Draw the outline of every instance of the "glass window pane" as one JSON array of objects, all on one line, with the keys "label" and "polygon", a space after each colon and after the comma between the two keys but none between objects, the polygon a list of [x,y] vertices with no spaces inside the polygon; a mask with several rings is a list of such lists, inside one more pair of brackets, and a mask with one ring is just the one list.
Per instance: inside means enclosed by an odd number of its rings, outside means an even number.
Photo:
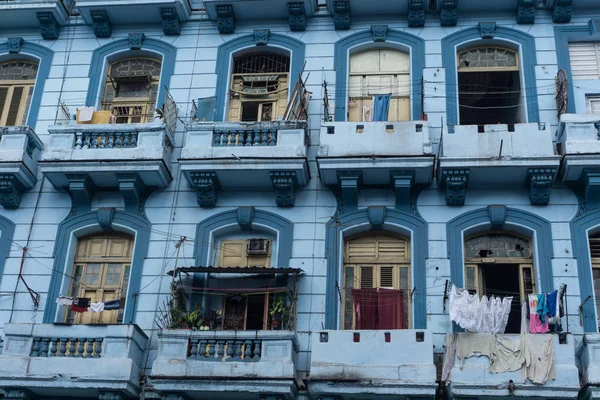
[{"label": "glass window pane", "polygon": [[482,48],[474,48],[463,51],[459,54],[459,68],[463,69],[470,68],[490,68],[513,67],[517,67],[517,53],[509,49],[489,47],[484,47]]},{"label": "glass window pane", "polygon": [[89,263],[91,264],[87,264],[87,265],[84,278],[83,283],[87,285],[96,285],[99,283],[100,279],[101,265],[98,263]]},{"label": "glass window pane", "polygon": [[481,258],[490,257],[495,258],[500,257],[531,258],[531,248],[529,240],[515,235],[507,234],[485,234],[470,238],[465,241],[465,257],[470,258]]},{"label": "glass window pane", "polygon": [[116,285],[120,284],[121,277],[122,265],[120,264],[116,264],[110,263],[112,264],[108,264],[107,273],[106,272],[105,283],[107,285]]},{"label": "glass window pane", "polygon": [[408,267],[401,267],[400,270],[400,289],[404,290],[408,290],[409,288],[410,283],[408,277],[409,275],[409,271]]},{"label": "glass window pane", "polygon": [[473,292],[476,291],[476,272],[475,267],[471,266],[467,266],[466,269],[466,288],[469,292]]}]

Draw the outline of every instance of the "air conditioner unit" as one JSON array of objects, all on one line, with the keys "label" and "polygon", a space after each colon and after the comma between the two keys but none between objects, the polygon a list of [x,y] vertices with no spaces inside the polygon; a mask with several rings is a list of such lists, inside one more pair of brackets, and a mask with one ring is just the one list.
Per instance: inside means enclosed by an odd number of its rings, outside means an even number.
[{"label": "air conditioner unit", "polygon": [[247,242],[247,248],[246,255],[269,255],[270,239],[249,239]]}]

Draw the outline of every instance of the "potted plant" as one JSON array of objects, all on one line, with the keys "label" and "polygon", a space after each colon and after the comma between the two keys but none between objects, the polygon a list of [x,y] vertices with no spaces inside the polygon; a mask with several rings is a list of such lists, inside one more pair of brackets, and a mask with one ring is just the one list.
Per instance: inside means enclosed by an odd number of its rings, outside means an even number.
[{"label": "potted plant", "polygon": [[271,317],[271,330],[279,330],[287,328],[289,320],[290,314],[290,310],[288,304],[288,295],[278,295],[273,299],[269,313]]}]

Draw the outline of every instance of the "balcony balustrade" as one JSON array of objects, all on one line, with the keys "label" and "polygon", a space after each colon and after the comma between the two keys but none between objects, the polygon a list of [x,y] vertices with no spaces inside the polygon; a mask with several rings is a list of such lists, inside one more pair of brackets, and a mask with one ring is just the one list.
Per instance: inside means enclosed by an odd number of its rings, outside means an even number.
[{"label": "balcony balustrade", "polygon": [[365,398],[390,399],[407,398],[434,399],[436,390],[436,369],[434,365],[432,335],[429,331],[407,330],[375,331],[362,330],[360,331],[324,331],[312,333],[311,341],[312,345],[310,372],[308,388],[312,398],[337,398],[345,399]]},{"label": "balcony balustrade", "polygon": [[547,124],[528,123],[509,126],[501,124],[480,126],[474,125],[445,127],[441,143],[441,151],[437,176],[440,187],[446,190],[446,201],[448,205],[464,205],[467,187],[472,189],[503,188],[529,188],[531,205],[545,205],[549,202],[551,185],[555,178],[560,164],[560,156],[555,152],[554,136]]},{"label": "balcony balustrade", "polygon": [[164,330],[159,333],[159,345],[157,357],[152,367],[152,381],[155,389],[163,394],[176,393],[183,393],[191,398],[197,398],[199,394],[211,398],[230,396],[240,391],[247,392],[249,396],[272,396],[283,399],[293,399],[297,391],[296,382],[296,371],[294,363],[297,351],[296,334],[288,331],[210,331]]},{"label": "balcony balustrade", "polygon": [[215,206],[217,199],[216,193],[220,190],[245,189],[261,190],[275,189],[277,206],[293,206],[295,189],[305,186],[309,179],[307,152],[308,139],[305,121],[275,121],[270,122],[235,123],[231,122],[195,122],[187,125],[184,145],[179,160],[182,170],[191,186],[198,190],[198,201],[201,206],[208,207]]},{"label": "balcony balustrade", "polygon": [[[523,381],[523,370],[518,370],[513,372],[495,373],[490,372],[490,359],[485,356],[474,356],[464,360],[464,364],[461,368],[461,362],[457,357],[450,373],[450,378],[446,385],[450,400],[468,398],[472,399],[505,398],[518,398],[529,399],[533,398],[556,399],[576,399],[580,388],[575,356],[574,340],[571,334],[565,336],[565,340],[563,344],[558,335],[554,335],[552,346],[554,354],[554,364],[556,372],[556,380],[548,380],[543,384],[533,383],[529,380]],[[459,336],[470,335],[467,333],[458,333]],[[509,337],[515,337],[519,335],[505,335]]]},{"label": "balcony balustrade", "polygon": [[59,325],[37,324],[6,324],[4,328],[5,341],[3,354],[0,355],[0,387],[7,392],[31,394],[35,396],[70,397],[86,398],[106,393],[119,394],[125,398],[133,397],[137,398],[139,387],[139,376],[142,371],[143,356],[147,343],[147,336],[135,325]]}]

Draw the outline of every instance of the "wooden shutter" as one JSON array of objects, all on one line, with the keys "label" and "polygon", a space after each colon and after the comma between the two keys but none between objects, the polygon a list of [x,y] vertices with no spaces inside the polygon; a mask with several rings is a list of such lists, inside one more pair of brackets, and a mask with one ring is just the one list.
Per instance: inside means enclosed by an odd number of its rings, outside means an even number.
[{"label": "wooden shutter", "polygon": [[220,260],[219,267],[232,267],[245,266],[245,240],[224,240],[221,242],[220,255]]},{"label": "wooden shutter", "polygon": [[8,94],[9,88],[7,87],[0,87],[0,121],[4,112],[4,108],[8,101]]},{"label": "wooden shutter", "polygon": [[361,289],[368,288],[374,288],[374,270],[372,266],[361,266],[360,269],[360,287]]},{"label": "wooden shutter", "polygon": [[598,238],[591,238],[589,239],[590,249],[591,259],[595,259],[593,258],[600,259],[600,237],[596,237]]},{"label": "wooden shutter", "polygon": [[394,281],[394,267],[392,266],[381,266],[380,269],[380,278],[379,287],[384,288],[395,288]]},{"label": "wooden shutter", "polygon": [[16,86],[13,90],[13,94],[8,107],[8,114],[6,118],[6,126],[15,126],[18,120],[19,113],[24,92],[24,86]]},{"label": "wooden shutter", "polygon": [[405,240],[397,237],[380,235],[376,236],[370,236],[353,239],[347,242],[345,254],[345,262],[349,263],[372,262],[385,262],[398,263],[410,261],[409,243]]},{"label": "wooden shutter", "polygon": [[34,86],[30,86],[25,88],[27,94],[25,95],[27,96],[24,103],[23,107],[21,120],[20,125],[27,125],[27,119],[30,106],[33,94]]},{"label": "wooden shutter", "polygon": [[572,79],[576,80],[591,79],[600,79],[600,51],[599,42],[578,42],[576,43],[569,43],[569,52],[571,65]]}]

